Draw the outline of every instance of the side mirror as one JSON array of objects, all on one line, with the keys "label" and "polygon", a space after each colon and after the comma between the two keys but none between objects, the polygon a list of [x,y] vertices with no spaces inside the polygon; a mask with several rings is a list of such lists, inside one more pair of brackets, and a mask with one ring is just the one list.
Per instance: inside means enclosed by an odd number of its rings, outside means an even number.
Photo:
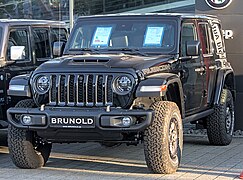
[{"label": "side mirror", "polygon": [[198,56],[199,54],[200,46],[200,42],[198,41],[187,41],[186,44],[186,52],[187,56]]},{"label": "side mirror", "polygon": [[58,57],[62,56],[64,50],[65,44],[65,42],[61,41],[56,41],[55,43],[54,41],[53,48],[53,55],[54,57]]},{"label": "side mirror", "polygon": [[10,59],[13,60],[21,60],[25,59],[25,46],[11,46],[10,49]]}]

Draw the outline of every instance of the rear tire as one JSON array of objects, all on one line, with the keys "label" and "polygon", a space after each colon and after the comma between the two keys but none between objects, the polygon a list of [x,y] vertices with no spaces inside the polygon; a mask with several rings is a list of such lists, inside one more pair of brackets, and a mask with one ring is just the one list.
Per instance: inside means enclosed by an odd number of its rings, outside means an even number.
[{"label": "rear tire", "polygon": [[151,125],[145,130],[144,135],[144,147],[145,159],[149,170],[155,173],[161,173],[168,174],[176,172],[180,163],[182,155],[183,141],[182,119],[181,118],[180,111],[175,103],[166,101],[160,101],[152,104],[151,108],[155,111],[155,114]]},{"label": "rear tire", "polygon": [[[40,143],[40,139],[36,134],[35,132],[26,130],[18,129],[14,127],[11,125],[9,125],[8,130],[8,144],[11,158],[13,162],[17,167],[22,168],[34,169],[37,168],[44,166],[48,159],[50,155],[52,144],[44,143]],[[15,108],[24,108],[29,107],[31,108],[35,106],[34,100],[28,99],[27,100],[23,100],[16,104]],[[20,116],[16,116],[17,119]]]},{"label": "rear tire", "polygon": [[215,106],[214,109],[214,113],[210,115],[207,119],[207,131],[208,137],[210,144],[215,145],[220,145],[222,146],[230,144],[232,140],[232,138],[234,127],[234,107],[233,98],[231,92],[227,89],[223,89],[221,94],[220,101],[219,105]]}]

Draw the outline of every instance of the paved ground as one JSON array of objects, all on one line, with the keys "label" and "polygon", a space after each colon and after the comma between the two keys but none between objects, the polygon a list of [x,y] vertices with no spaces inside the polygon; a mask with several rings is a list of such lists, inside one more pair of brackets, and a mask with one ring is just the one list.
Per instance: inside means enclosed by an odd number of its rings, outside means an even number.
[{"label": "paved ground", "polygon": [[3,136],[1,135],[2,138],[0,146],[0,179],[73,179],[132,179],[187,179],[200,179],[204,180],[217,179],[238,179],[239,175],[243,168],[243,138],[234,138],[233,142],[228,146],[223,147],[211,146],[209,145],[206,137],[198,137],[186,136],[184,139],[184,144],[183,159],[180,167],[177,173],[170,175],[152,174],[148,172],[144,159],[143,149],[143,145],[135,146],[130,146],[122,145],[118,147],[109,148],[103,147],[98,144],[93,143],[79,144],[55,144],[50,159],[44,168],[33,170],[23,169],[19,169],[14,166],[11,161],[8,152]]}]

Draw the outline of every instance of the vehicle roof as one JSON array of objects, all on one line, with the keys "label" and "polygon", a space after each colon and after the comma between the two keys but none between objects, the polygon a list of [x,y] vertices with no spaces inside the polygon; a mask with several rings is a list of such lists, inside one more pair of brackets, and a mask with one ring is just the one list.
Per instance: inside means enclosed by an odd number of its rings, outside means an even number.
[{"label": "vehicle roof", "polygon": [[42,20],[29,19],[0,19],[0,23],[2,24],[13,25],[59,25],[64,26],[66,25],[65,22],[59,21]]},{"label": "vehicle roof", "polygon": [[157,16],[166,17],[177,17],[183,19],[213,19],[217,19],[217,16],[202,14],[197,14],[179,13],[121,13],[119,14],[111,14],[101,15],[83,16],[79,17],[78,19],[88,18],[103,17],[132,17],[130,16],[137,17],[142,17],[140,16],[149,17],[159,17]]}]

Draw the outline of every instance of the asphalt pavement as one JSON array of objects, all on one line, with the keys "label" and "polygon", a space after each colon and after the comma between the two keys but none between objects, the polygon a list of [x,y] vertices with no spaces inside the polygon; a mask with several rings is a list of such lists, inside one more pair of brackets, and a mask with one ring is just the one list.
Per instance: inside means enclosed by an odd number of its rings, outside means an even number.
[{"label": "asphalt pavement", "polygon": [[196,179],[208,180],[213,179],[239,179],[239,176],[243,169],[243,138],[234,138],[232,142],[229,146],[213,146],[209,144],[206,136],[202,136],[184,135],[184,144],[183,157],[180,168],[176,173],[167,175],[161,174],[153,174],[149,172],[145,163],[143,149],[143,145],[141,144],[137,146],[129,146],[123,145],[116,147],[107,148],[97,143],[71,144],[54,144],[50,158],[45,167],[37,169],[20,169],[14,166],[14,165],[11,161],[6,143],[6,131],[0,131],[0,179],[12,179],[16,180],[21,179],[31,180],[36,179],[64,179],[66,180],[83,179],[132,179],[187,179],[185,180]]}]

